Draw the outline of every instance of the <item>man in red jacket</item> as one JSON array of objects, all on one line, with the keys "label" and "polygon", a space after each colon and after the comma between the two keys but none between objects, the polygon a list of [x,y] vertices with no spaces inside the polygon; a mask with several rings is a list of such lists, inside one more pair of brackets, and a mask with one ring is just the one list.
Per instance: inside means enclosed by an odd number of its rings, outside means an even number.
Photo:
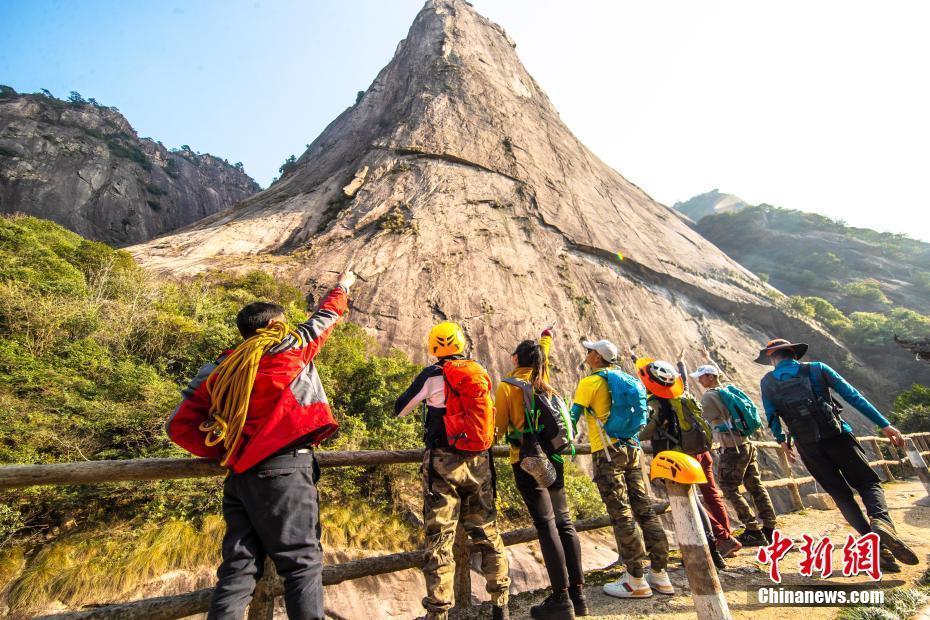
[{"label": "man in red jacket", "polygon": [[[231,470],[224,483],[223,512],[227,527],[222,546],[223,559],[207,618],[212,619],[241,619],[261,575],[266,555],[270,556],[284,581],[286,610],[290,619],[311,620],[324,619],[319,511],[316,483],[320,473],[311,448],[333,433],[337,428],[313,360],[347,307],[348,291],[356,276],[347,270],[311,317],[294,330],[286,326],[283,306],[262,301],[247,305],[237,314],[237,326],[244,340],[235,350],[227,351],[215,362],[204,366],[183,392],[184,400],[165,425],[173,442],[198,456],[218,459]],[[248,356],[258,358],[257,370],[248,364]],[[248,381],[254,377],[250,392],[241,391]]]}]

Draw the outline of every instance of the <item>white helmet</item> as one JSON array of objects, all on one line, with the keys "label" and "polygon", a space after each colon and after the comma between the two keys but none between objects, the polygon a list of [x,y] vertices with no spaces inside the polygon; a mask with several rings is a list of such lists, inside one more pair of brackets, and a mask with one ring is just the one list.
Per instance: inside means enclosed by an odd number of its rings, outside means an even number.
[{"label": "white helmet", "polygon": [[646,371],[655,382],[666,386],[671,386],[675,383],[679,376],[677,370],[668,362],[658,360],[653,362],[646,367]]}]

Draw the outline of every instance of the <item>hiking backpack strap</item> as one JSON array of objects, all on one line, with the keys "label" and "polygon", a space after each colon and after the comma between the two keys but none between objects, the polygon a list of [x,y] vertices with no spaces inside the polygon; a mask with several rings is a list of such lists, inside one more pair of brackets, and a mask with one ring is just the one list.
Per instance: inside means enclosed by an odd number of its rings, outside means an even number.
[{"label": "hiking backpack strap", "polygon": [[532,385],[525,381],[512,377],[502,378],[502,382],[514,386],[521,390],[523,397],[525,410],[529,412],[533,410],[533,392]]}]

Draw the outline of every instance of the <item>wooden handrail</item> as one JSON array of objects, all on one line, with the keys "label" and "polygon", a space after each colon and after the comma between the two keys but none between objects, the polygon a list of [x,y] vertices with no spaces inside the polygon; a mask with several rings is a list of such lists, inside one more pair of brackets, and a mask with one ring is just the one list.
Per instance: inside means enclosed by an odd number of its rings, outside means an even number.
[{"label": "wooden handrail", "polygon": [[[214,460],[199,458],[149,458],[139,459],[88,461],[47,464],[0,466],[0,490],[43,485],[75,485],[130,481],[180,479],[217,476],[225,475],[227,469],[220,467]],[[315,455],[321,467],[364,466],[421,462],[423,449],[403,450],[349,451],[317,451]],[[779,448],[781,444],[771,441],[752,441],[757,448]],[[509,454],[508,446],[494,446],[493,451],[495,458],[503,458]],[[590,444],[576,445],[576,454],[590,454]],[[889,439],[882,437],[863,437],[862,440],[888,443]],[[914,433],[908,437],[930,437],[930,433]],[[899,465],[899,461],[894,460],[887,464]]]}]

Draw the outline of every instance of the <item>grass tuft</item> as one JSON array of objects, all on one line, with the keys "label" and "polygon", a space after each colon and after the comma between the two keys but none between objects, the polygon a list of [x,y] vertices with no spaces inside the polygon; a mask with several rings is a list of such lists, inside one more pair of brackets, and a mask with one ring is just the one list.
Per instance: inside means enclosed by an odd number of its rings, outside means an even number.
[{"label": "grass tuft", "polygon": [[[140,532],[129,529],[79,534],[63,538],[42,548],[27,564],[13,584],[8,599],[11,610],[18,611],[41,609],[56,601],[70,607],[106,602],[129,594],[146,583],[172,570],[186,569],[190,570],[218,564],[220,557],[220,543],[225,529],[221,516],[205,517],[199,529],[186,521],[172,520],[158,526],[151,526]],[[0,571],[5,572],[6,561],[0,557]]]}]

